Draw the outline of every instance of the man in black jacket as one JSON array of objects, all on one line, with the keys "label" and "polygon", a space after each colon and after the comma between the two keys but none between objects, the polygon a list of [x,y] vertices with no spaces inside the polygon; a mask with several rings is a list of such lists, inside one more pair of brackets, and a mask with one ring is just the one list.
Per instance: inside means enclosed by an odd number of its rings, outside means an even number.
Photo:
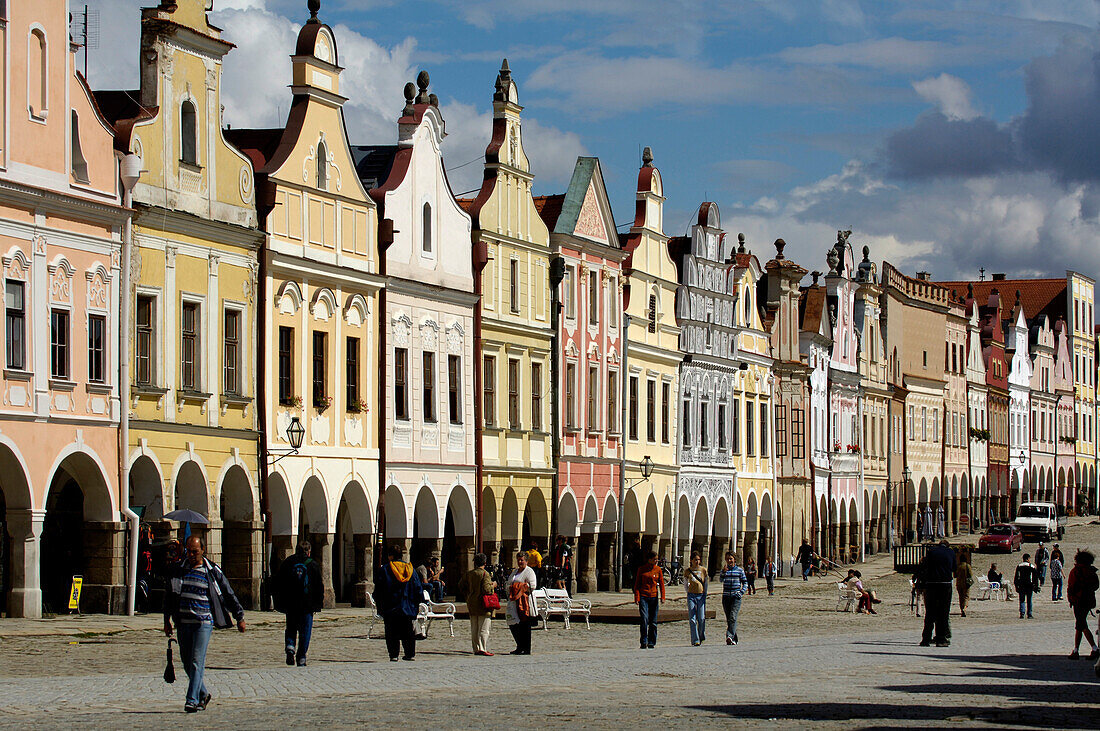
[{"label": "man in black jacket", "polygon": [[311,544],[305,539],[299,541],[296,553],[284,560],[279,570],[277,590],[277,609],[286,615],[285,641],[286,665],[307,666],[306,658],[311,638],[314,614],[323,607],[323,581],[319,565],[311,559]]},{"label": "man in black jacket", "polygon": [[956,555],[946,540],[941,540],[937,545],[930,548],[921,563],[918,572],[918,580],[924,593],[926,612],[923,633],[920,646],[927,647],[934,641],[937,647],[946,647],[950,645],[950,637],[949,614],[952,596],[952,585],[957,567]]},{"label": "man in black jacket", "polygon": [[1023,554],[1021,563],[1016,568],[1013,582],[1019,596],[1020,606],[1020,618],[1025,618],[1025,605],[1027,618],[1033,618],[1032,609],[1033,592],[1039,587],[1038,572],[1035,566],[1029,562],[1029,554]]}]

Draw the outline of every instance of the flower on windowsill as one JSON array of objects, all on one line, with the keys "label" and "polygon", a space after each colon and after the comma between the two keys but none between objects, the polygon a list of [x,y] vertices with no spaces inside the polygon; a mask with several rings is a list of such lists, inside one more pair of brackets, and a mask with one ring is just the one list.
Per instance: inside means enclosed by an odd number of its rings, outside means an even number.
[{"label": "flower on windowsill", "polygon": [[833,447],[833,451],[836,452],[840,452],[841,450],[841,445],[839,441],[835,441]]},{"label": "flower on windowsill", "polygon": [[365,413],[369,411],[369,405],[363,400],[361,399],[348,405],[348,412],[357,414],[361,413]]},{"label": "flower on windowsill", "polygon": [[314,406],[321,414],[332,404],[332,397],[327,395],[314,398]]},{"label": "flower on windowsill", "polygon": [[847,447],[847,452],[856,454],[860,453],[860,447],[856,444],[848,444]]},{"label": "flower on windowsill", "polygon": [[295,395],[288,398],[284,403],[284,405],[294,408],[298,409],[302,408],[303,400],[301,396]]}]

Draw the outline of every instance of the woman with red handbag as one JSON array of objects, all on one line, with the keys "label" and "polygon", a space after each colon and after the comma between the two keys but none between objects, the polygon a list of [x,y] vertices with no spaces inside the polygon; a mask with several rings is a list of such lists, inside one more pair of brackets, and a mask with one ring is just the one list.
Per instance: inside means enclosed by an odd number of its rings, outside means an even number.
[{"label": "woman with red handbag", "polygon": [[494,656],[487,648],[489,637],[492,611],[500,608],[500,603],[495,591],[495,585],[485,567],[488,559],[484,553],[477,553],[474,557],[474,569],[468,572],[461,580],[458,587],[459,594],[465,597],[471,625],[471,638],[474,655],[482,656]]}]

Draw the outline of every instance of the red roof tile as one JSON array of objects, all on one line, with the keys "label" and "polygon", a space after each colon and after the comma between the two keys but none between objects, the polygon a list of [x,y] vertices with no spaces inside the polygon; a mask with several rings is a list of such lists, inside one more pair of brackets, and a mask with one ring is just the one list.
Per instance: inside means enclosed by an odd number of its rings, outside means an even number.
[{"label": "red roof tile", "polygon": [[992,289],[997,289],[1001,296],[1001,302],[1007,314],[1015,303],[1015,293],[1019,290],[1025,318],[1029,321],[1040,315],[1048,315],[1052,326],[1060,318],[1066,318],[1066,301],[1067,279],[1017,279],[989,280],[972,282],[962,281],[937,282],[949,290],[956,289],[959,297],[966,298],[968,285],[973,285],[974,298],[981,306],[987,302]]}]

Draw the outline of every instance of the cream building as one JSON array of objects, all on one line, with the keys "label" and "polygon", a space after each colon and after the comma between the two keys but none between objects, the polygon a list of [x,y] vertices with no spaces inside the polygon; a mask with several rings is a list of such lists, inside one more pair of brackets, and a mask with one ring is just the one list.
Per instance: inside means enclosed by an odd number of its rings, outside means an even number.
[{"label": "cream building", "polygon": [[[294,549],[294,537],[308,537],[324,578],[326,604],[341,600],[363,607],[370,586],[379,479],[378,316],[382,278],[378,271],[377,208],[358,178],[344,123],[340,60],[334,31],[318,19],[315,11],[300,30],[292,59],[290,112],[284,129],[229,130],[230,139],[251,158],[256,168],[258,205],[266,235],[261,264],[260,363],[262,382],[261,427],[270,465],[265,471],[265,498],[272,543],[271,570]],[[291,455],[288,430],[295,418],[305,430],[300,451]]]},{"label": "cream building", "polygon": [[858,361],[861,426],[861,471],[863,486],[864,543],[868,551],[872,553],[888,548],[888,520],[890,501],[889,484],[893,479],[888,470],[888,432],[890,392],[888,384],[881,305],[882,290],[878,283],[877,267],[869,258],[869,247],[863,246],[863,260],[857,266],[854,321],[858,342]]}]

